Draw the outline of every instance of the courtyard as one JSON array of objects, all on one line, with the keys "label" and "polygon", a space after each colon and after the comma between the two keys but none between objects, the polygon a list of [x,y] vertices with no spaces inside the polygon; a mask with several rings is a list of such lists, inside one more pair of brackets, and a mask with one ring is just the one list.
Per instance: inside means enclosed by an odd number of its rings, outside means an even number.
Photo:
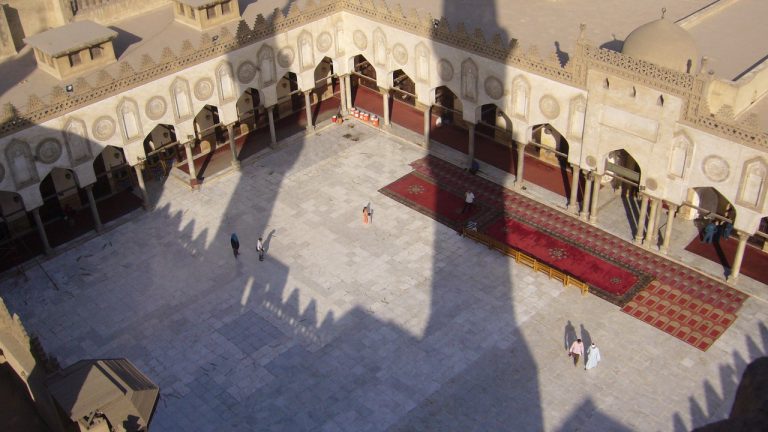
[{"label": "courtyard", "polygon": [[[768,318],[762,298],[750,297],[744,304],[736,321],[705,353],[636,319],[594,295],[585,296],[459,235],[454,231],[376,191],[411,171],[409,163],[428,154],[425,149],[349,121],[305,137],[295,137],[243,164],[242,170],[218,177],[195,192],[173,178],[152,186],[153,212],[136,211],[108,226],[106,232],[0,282],[0,293],[11,311],[20,315],[29,332],[39,335],[45,348],[65,366],[83,358],[127,357],[160,386],[161,394],[150,429],[160,431],[338,430],[343,431],[414,430],[686,430],[727,417],[741,374],[748,363],[768,352]],[[595,370],[576,369],[566,355],[566,339],[574,334],[598,344],[604,359]],[[359,210],[370,201],[374,210],[374,223],[363,226]],[[241,238],[241,256],[235,259],[228,243],[233,231]],[[255,247],[257,238],[264,237],[267,259],[259,263]],[[606,215],[602,223],[627,223]]]}]

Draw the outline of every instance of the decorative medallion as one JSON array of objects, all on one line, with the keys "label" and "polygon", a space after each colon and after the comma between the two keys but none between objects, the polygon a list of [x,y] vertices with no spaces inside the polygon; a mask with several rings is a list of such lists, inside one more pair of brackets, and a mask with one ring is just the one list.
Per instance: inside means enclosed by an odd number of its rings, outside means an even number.
[{"label": "decorative medallion", "polygon": [[484,85],[485,91],[488,96],[494,99],[500,99],[503,95],[503,85],[499,79],[493,76],[490,76],[485,79]]},{"label": "decorative medallion", "polygon": [[595,156],[589,155],[591,156],[587,156],[586,161],[587,166],[591,167],[595,167],[597,163],[597,161]]},{"label": "decorative medallion", "polygon": [[290,47],[286,47],[279,50],[277,56],[277,61],[280,66],[284,68],[288,68],[293,64],[295,56],[294,50]]},{"label": "decorative medallion", "polygon": [[254,63],[249,61],[245,61],[239,65],[237,69],[237,77],[241,84],[247,84],[251,82],[255,77],[257,72],[257,68]]},{"label": "decorative medallion", "polygon": [[613,278],[612,276],[609,280],[611,284],[618,285],[622,283],[622,278],[615,276]]},{"label": "decorative medallion", "polygon": [[702,163],[702,170],[707,178],[715,182],[721,182],[728,178],[730,173],[730,169],[726,160],[719,156],[712,155],[705,158]]},{"label": "decorative medallion", "polygon": [[440,78],[444,81],[449,81],[453,78],[454,70],[452,65],[449,61],[445,59],[441,59],[438,63],[437,68],[438,74]]},{"label": "decorative medallion", "polygon": [[560,113],[560,107],[558,102],[553,96],[549,95],[545,95],[541,97],[539,103],[539,107],[542,114],[549,119],[554,119],[558,117]]},{"label": "decorative medallion", "polygon": [[95,120],[92,127],[93,135],[96,138],[102,141],[109,139],[114,135],[116,128],[116,123],[111,117],[107,116],[101,116]]},{"label": "decorative medallion", "polygon": [[323,53],[329,50],[333,42],[331,34],[328,32],[323,32],[318,36],[316,41],[317,49],[319,52]]},{"label": "decorative medallion", "polygon": [[152,120],[157,120],[161,118],[166,112],[167,108],[167,104],[164,98],[160,96],[154,96],[147,101],[145,108],[145,112],[148,118]]},{"label": "decorative medallion", "polygon": [[359,30],[355,30],[353,34],[353,41],[356,47],[360,50],[365,50],[367,47],[367,37],[364,32],[363,32]]},{"label": "decorative medallion", "polygon": [[651,178],[649,178],[648,180],[647,178],[645,185],[648,190],[655,191],[658,187],[658,183],[655,179]]},{"label": "decorative medallion", "polygon": [[396,43],[392,49],[393,57],[399,64],[404,65],[408,62],[408,52],[406,48],[400,43]]},{"label": "decorative medallion", "polygon": [[36,157],[38,161],[46,164],[50,164],[58,160],[62,153],[62,146],[60,142],[53,138],[47,138],[39,143],[36,150]]},{"label": "decorative medallion", "polygon": [[3,165],[1,163],[0,166],[0,184],[4,179],[5,173],[5,169]]},{"label": "decorative medallion", "polygon": [[424,193],[425,189],[422,185],[412,185],[408,187],[408,193],[416,195]]},{"label": "decorative medallion", "polygon": [[212,96],[214,89],[213,81],[209,78],[202,78],[195,83],[194,90],[194,94],[197,99],[201,101],[207,100]]},{"label": "decorative medallion", "polygon": [[561,248],[553,248],[549,249],[549,255],[552,259],[556,260],[560,260],[568,258],[568,255],[566,250]]}]

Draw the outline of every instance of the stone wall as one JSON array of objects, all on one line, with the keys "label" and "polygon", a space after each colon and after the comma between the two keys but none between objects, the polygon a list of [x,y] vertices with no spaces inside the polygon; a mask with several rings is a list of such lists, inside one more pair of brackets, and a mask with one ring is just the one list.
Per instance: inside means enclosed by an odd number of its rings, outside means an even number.
[{"label": "stone wall", "polygon": [[77,5],[74,18],[76,20],[90,20],[103,25],[108,25],[112,23],[128,17],[141,14],[154,9],[172,3],[169,0],[76,0]]}]

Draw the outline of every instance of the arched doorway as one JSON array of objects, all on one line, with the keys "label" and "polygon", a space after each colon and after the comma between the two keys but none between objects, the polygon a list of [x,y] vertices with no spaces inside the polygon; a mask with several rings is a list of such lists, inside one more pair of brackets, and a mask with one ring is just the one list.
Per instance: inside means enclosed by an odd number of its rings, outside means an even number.
[{"label": "arched doorway", "polygon": [[93,162],[93,166],[97,181],[93,185],[92,192],[99,211],[101,221],[105,223],[124,215],[142,206],[142,198],[134,193],[134,187],[137,183],[135,171],[127,164],[123,149],[112,146],[106,146]]},{"label": "arched doorway", "polygon": [[0,191],[0,272],[4,271],[19,265],[31,258],[44,252],[44,248],[36,231],[33,219],[24,207],[22,199],[19,194],[7,191]]},{"label": "arched doorway", "polygon": [[403,127],[419,134],[423,134],[424,128],[424,107],[419,105],[417,101],[416,87],[414,82],[403,70],[399,69],[393,73],[393,85],[390,89],[389,94],[389,109],[392,123]]},{"label": "arched doorway", "polygon": [[463,118],[463,106],[461,101],[449,87],[445,86],[441,86],[434,89],[434,103],[431,109],[430,133],[430,139],[463,153],[468,155],[468,130]]},{"label": "arched doorway", "polygon": [[353,107],[382,116],[383,116],[383,99],[378,87],[376,70],[370,62],[362,55],[356,55],[353,59],[353,67],[350,79],[351,87],[351,98]]},{"label": "arched doorway", "polygon": [[236,103],[236,107],[238,122],[240,125],[240,134],[244,134],[268,126],[268,120],[264,114],[261,98],[258,90],[252,88],[248,88],[241,94]]},{"label": "arched doorway", "polygon": [[334,72],[333,61],[328,57],[324,57],[316,67],[314,73],[314,87],[311,96],[311,105],[312,125],[328,120],[334,115],[340,113],[341,109],[341,96],[339,86],[338,79]]},{"label": "arched doorway", "polygon": [[95,228],[95,223],[90,210],[89,201],[85,191],[79,188],[74,172],[68,169],[56,167],[40,182],[40,192],[44,203],[39,210],[40,217],[47,233],[49,242],[52,247],[63,244]]},{"label": "arched doorway", "polygon": [[[145,156],[144,164],[143,168],[145,181],[164,180],[178,161],[185,159],[185,155],[184,151],[179,149],[180,145],[176,136],[175,130],[173,126],[164,124],[157,124],[146,137],[143,144],[144,148]],[[199,148],[195,148],[194,151],[199,153]]]},{"label": "arched doorway", "polygon": [[281,77],[276,86],[277,99],[276,126],[277,139],[279,140],[295,134],[304,132],[307,122],[305,111],[305,103],[304,98],[298,84],[298,79],[296,74],[292,72],[288,72]]},{"label": "arched doorway", "polygon": [[486,104],[479,107],[479,120],[475,128],[475,158],[504,171],[515,174],[516,170],[516,149],[512,137],[512,123],[508,116],[496,104]]},{"label": "arched doorway", "polygon": [[[531,132],[531,141],[525,146],[525,167],[523,176],[525,180],[565,197],[569,197],[572,179],[572,169],[568,163],[569,144],[562,134],[548,123],[533,126]],[[583,189],[583,185],[579,184],[579,190]]]},{"label": "arched doorway", "polygon": [[221,135],[219,115],[217,107],[210,105],[205,105],[194,118],[193,125],[197,142],[195,146],[195,154],[206,154],[215,150],[221,139]]},{"label": "arched doorway", "polygon": [[[643,198],[638,194],[641,177],[641,168],[634,158],[625,149],[618,149],[607,153],[604,163],[604,174],[600,180],[599,188],[604,185],[611,185],[615,194],[620,194],[623,211],[626,217],[627,225],[626,232],[632,236],[637,242],[641,241],[647,223],[646,219],[650,217],[649,210],[643,214],[641,202]],[[584,174],[592,179],[592,173],[588,172]],[[592,191],[585,191],[585,195],[589,195]],[[660,208],[655,215],[661,215]],[[659,226],[654,223],[650,226]],[[584,203],[585,208],[589,203]],[[645,199],[650,200],[646,195]],[[622,210],[614,209],[618,212]],[[583,211],[588,209],[582,208]]]}]

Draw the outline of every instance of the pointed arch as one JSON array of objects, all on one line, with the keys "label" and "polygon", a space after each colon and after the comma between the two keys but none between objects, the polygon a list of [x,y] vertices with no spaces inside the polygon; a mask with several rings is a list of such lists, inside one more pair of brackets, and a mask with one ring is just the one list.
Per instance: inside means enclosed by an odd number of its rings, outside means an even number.
[{"label": "pointed arch", "polygon": [[531,86],[527,79],[521,75],[512,80],[512,112],[513,116],[523,120],[528,120],[530,93]]},{"label": "pointed arch", "polygon": [[125,98],[118,104],[117,113],[118,122],[120,126],[124,141],[127,143],[143,137],[142,127],[139,115],[138,106],[132,99]]},{"label": "pointed arch", "polygon": [[232,65],[228,62],[221,62],[216,69],[216,75],[219,98],[221,103],[229,102],[235,99],[236,95],[235,80],[234,82]]},{"label": "pointed arch", "polygon": [[376,28],[373,33],[374,63],[379,66],[385,67],[387,64],[387,60],[388,56],[387,51],[387,41],[386,36],[380,28]]},{"label": "pointed arch", "polygon": [[737,204],[750,208],[760,212],[764,205],[766,196],[766,190],[768,190],[768,165],[762,157],[757,157],[745,162],[738,191]]},{"label": "pointed arch", "polygon": [[304,30],[300,34],[297,41],[297,46],[299,57],[300,70],[303,71],[313,69],[315,65],[314,56],[313,40],[312,35],[309,31]]},{"label": "pointed arch", "polygon": [[415,53],[416,51],[416,77],[417,81],[425,83],[429,83],[430,71],[430,51],[428,47],[423,42],[419,42],[416,46]]},{"label": "pointed arch", "polygon": [[85,123],[79,119],[73,118],[66,123],[64,129],[64,138],[67,146],[67,150],[72,168],[91,161],[93,157],[89,142]]},{"label": "pointed arch", "polygon": [[171,98],[174,110],[174,116],[177,122],[189,119],[192,115],[192,102],[190,94],[190,87],[188,82],[184,78],[177,77],[171,85]]},{"label": "pointed arch", "polygon": [[570,100],[569,116],[567,136],[577,140],[581,140],[583,136],[586,110],[586,98],[581,94]]},{"label": "pointed arch", "polygon": [[692,160],[693,145],[692,141],[688,135],[683,131],[675,134],[673,141],[671,152],[669,160],[668,171],[669,175],[675,178],[682,179],[686,177]]},{"label": "pointed arch", "polygon": [[22,189],[28,186],[39,182],[39,177],[35,165],[31,150],[28,143],[17,139],[13,139],[6,149],[5,154],[8,162],[12,177],[16,190]]},{"label": "pointed arch", "polygon": [[462,98],[472,102],[477,102],[478,84],[478,68],[475,62],[470,58],[468,58],[461,63],[461,76]]},{"label": "pointed arch", "polygon": [[265,43],[259,50],[257,54],[258,62],[258,68],[260,71],[260,83],[261,87],[273,85],[276,81],[276,68],[274,58],[274,49]]}]

